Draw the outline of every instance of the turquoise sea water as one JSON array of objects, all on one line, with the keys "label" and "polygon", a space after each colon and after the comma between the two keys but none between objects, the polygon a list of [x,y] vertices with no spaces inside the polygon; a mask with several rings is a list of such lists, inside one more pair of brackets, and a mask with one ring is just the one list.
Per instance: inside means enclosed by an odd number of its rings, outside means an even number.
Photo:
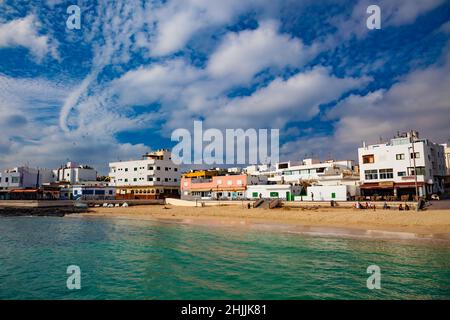
[{"label": "turquoise sea water", "polygon": [[[315,237],[245,229],[217,228],[147,221],[86,218],[18,217],[14,218],[0,218],[0,299],[381,299],[437,299],[450,298],[450,248],[381,241]],[[66,286],[67,275],[66,270],[68,265],[78,265],[81,270],[81,290],[68,290]],[[374,264],[381,268],[381,290],[368,290],[366,284],[368,266]]]}]

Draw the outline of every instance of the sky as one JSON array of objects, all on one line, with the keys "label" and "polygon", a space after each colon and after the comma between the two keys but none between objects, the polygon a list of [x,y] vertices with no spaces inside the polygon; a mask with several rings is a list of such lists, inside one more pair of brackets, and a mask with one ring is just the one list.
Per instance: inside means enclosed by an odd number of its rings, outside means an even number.
[{"label": "sky", "polygon": [[[0,168],[25,165],[53,168],[69,160],[91,165],[106,174],[109,161],[137,159],[147,151],[174,147],[170,133],[179,128],[193,130],[193,120],[201,120],[205,129],[263,128],[280,130],[280,158],[295,160],[312,157],[323,159],[356,159],[357,149],[363,141],[374,143],[391,138],[399,131],[418,130],[422,136],[438,143],[450,143],[450,0],[360,0],[354,1],[284,0],[249,0],[83,1],[44,0],[40,1],[0,0]],[[377,4],[381,10],[381,29],[369,30],[366,26],[367,6]],[[66,25],[68,7],[74,4],[81,8],[81,28],[69,30]]]}]

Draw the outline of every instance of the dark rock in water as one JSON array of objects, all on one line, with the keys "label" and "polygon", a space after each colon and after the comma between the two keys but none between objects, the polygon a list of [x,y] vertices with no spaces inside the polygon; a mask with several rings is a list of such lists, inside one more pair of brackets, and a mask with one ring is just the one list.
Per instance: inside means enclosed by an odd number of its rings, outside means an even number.
[{"label": "dark rock in water", "polygon": [[68,214],[73,214],[86,212],[89,210],[86,208],[82,208],[60,207],[34,208],[28,208],[22,207],[24,208],[14,207],[7,207],[5,208],[0,208],[0,216],[49,216],[62,217]]}]

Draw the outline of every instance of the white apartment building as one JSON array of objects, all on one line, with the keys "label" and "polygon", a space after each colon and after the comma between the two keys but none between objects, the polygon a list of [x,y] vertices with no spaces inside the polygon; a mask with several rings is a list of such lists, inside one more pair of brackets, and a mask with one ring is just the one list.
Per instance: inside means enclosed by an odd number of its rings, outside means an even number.
[{"label": "white apartment building", "polygon": [[409,133],[399,134],[387,143],[375,144],[362,147],[358,149],[358,155],[360,166],[361,191],[363,195],[376,195],[380,196],[391,195],[395,197],[399,197],[403,195],[415,196],[416,184],[415,177],[417,177],[417,184],[419,196],[425,196],[430,194],[443,192],[443,183],[445,172],[445,163],[444,146],[433,143],[426,139],[419,139],[418,132],[411,132]]},{"label": "white apartment building", "polygon": [[305,159],[302,161],[290,161],[277,163],[273,168],[266,165],[258,166],[250,166],[245,169],[248,174],[261,175],[267,176],[269,181],[279,184],[301,184],[305,181],[315,185],[357,185],[360,177],[354,174],[355,165],[353,160],[344,160],[340,161],[330,160],[323,162],[317,159]]},{"label": "white apartment building", "polygon": [[22,189],[31,188],[38,188],[42,186],[42,184],[47,183],[54,182],[56,178],[52,170],[48,169],[38,168],[32,168],[25,166],[20,166],[22,167],[17,167],[0,171],[0,190]]},{"label": "white apartment building", "polygon": [[63,166],[53,171],[56,177],[58,182],[66,182],[72,185],[80,183],[86,181],[95,181],[97,177],[97,171],[91,167],[86,165],[80,165],[75,162],[68,162]]},{"label": "white apartment building", "polygon": [[129,199],[155,199],[169,197],[179,197],[180,175],[179,166],[172,162],[170,150],[159,150],[143,155],[142,160],[121,161],[109,163],[110,173],[109,171],[110,182],[110,186],[116,186],[116,198]]}]

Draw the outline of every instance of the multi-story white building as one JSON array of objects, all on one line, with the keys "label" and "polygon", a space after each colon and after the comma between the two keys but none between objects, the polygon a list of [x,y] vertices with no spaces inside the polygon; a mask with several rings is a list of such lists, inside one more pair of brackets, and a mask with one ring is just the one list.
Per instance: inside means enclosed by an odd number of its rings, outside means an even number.
[{"label": "multi-story white building", "polygon": [[426,139],[419,139],[417,132],[398,134],[391,142],[364,146],[358,149],[358,154],[360,169],[361,191],[363,195],[391,195],[395,197],[399,197],[403,195],[415,196],[416,186],[416,176],[419,196],[425,196],[430,194],[443,192],[443,180],[445,173],[445,165],[444,146],[433,143]]},{"label": "multi-story white building", "polygon": [[0,190],[20,189],[33,188],[38,188],[42,186],[42,184],[54,182],[56,178],[52,170],[48,169],[40,168],[33,168],[22,166],[0,171]]},{"label": "multi-story white building", "polygon": [[180,179],[179,167],[172,162],[171,153],[167,150],[160,150],[153,152],[143,155],[142,160],[122,161],[109,163],[110,173],[109,171],[110,186],[116,186],[116,198],[129,199],[155,199],[169,197],[179,197]]},{"label": "multi-story white building", "polygon": [[323,185],[357,185],[360,177],[354,174],[355,166],[353,160],[344,160],[340,161],[330,160],[323,162],[317,159],[305,159],[302,161],[290,161],[277,163],[273,168],[266,165],[258,166],[251,166],[246,168],[246,172],[250,174],[267,176],[269,181],[280,184],[301,184],[304,182],[308,182],[312,184]]},{"label": "multi-story white building", "polygon": [[66,182],[72,185],[86,181],[95,181],[97,177],[97,171],[91,167],[86,165],[80,165],[74,162],[69,162],[65,165],[53,171],[56,177],[58,182]]}]

